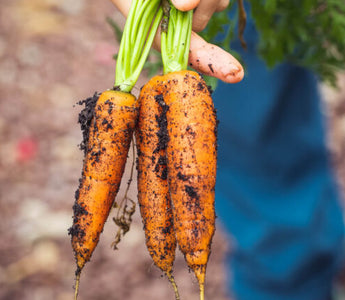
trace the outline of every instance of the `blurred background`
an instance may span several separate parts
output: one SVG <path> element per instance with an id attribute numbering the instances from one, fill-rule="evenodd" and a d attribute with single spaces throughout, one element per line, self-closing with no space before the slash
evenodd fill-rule
<path id="1" fill-rule="evenodd" d="M 63 0 L 1 0 L 0 17 L 0 243 L 0 299 L 18 299 L 29 300 L 52 299 L 62 300 L 73 299 L 73 292 L 75 264 L 67 230 L 72 224 L 72 207 L 82 164 L 82 152 L 77 148 L 82 138 L 77 119 L 80 108 L 76 102 L 90 96 L 96 91 L 100 92 L 112 86 L 115 72 L 115 62 L 112 57 L 119 49 L 111 27 L 105 20 L 110 17 L 123 27 L 124 19 L 109 1 Z M 112 250 L 111 245 L 117 228 L 110 217 L 99 244 L 81 276 L 80 299 L 173 299 L 173 292 L 167 281 L 153 264 L 146 249 L 142 225 L 137 209 L 130 232 L 122 240 L 117 251 Z M 345 87 L 345 76 L 339 75 L 340 90 L 333 90 L 325 86 L 321 87 L 324 98 L 324 108 L 329 134 L 329 146 L 342 193 L 345 189 Z M 224 260 L 227 252 L 231 250 L 230 238 L 226 237 L 218 223 L 207 274 L 206 299 L 229 300 L 225 285 L 226 277 L 231 275 L 225 273 Z M 198 300 L 198 286 L 193 274 L 188 271 L 182 256 L 178 254 L 175 264 L 175 276 L 182 299 Z M 337 300 L 344 300 L 341 276 L 334 290 Z M 146 80 L 144 73 L 133 93 L 138 94 L 140 88 Z M 132 199 L 136 199 L 136 185 L 134 181 L 130 194 Z M 124 193 L 123 185 L 118 197 Z"/>

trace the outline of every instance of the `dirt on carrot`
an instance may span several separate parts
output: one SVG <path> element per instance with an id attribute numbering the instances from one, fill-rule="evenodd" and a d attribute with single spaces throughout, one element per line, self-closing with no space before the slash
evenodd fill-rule
<path id="1" fill-rule="evenodd" d="M 82 111 L 79 117 L 79 121 L 83 131 L 83 140 L 81 147 L 85 154 L 81 179 L 79 181 L 79 186 L 75 194 L 76 199 L 73 208 L 74 214 L 72 227 L 69 230 L 77 264 L 77 274 L 79 274 L 87 261 L 89 261 L 94 250 L 97 244 L 104 225 L 119 188 L 127 157 L 128 151 L 137 117 L 137 110 L 135 97 L 129 94 L 111 90 L 103 93 L 97 98 L 97 93 L 92 97 L 82 101 L 86 106 Z"/>
<path id="2" fill-rule="evenodd" d="M 139 117 L 136 131 L 136 135 L 138 154 L 137 166 L 138 172 L 138 201 L 143 222 L 146 239 L 146 246 L 156 266 L 160 268 L 167 276 L 174 288 L 175 294 L 175 298 L 179 299 L 178 291 L 172 273 L 173 263 L 175 259 L 176 239 L 173 224 L 173 219 L 169 189 L 167 178 L 167 167 L 166 150 L 169 139 L 167 132 L 167 123 L 166 114 L 169 109 L 161 95 L 155 91 L 155 82 L 148 82 L 141 91 L 139 98 Z"/>

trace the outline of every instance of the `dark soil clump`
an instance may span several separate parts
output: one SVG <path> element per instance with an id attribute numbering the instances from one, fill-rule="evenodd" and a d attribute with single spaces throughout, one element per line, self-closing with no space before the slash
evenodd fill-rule
<path id="1" fill-rule="evenodd" d="M 185 190 L 188 195 L 193 199 L 199 199 L 199 196 L 196 191 L 192 186 L 186 185 L 185 186 Z"/>
<path id="2" fill-rule="evenodd" d="M 156 120 L 158 124 L 159 128 L 157 134 L 159 141 L 157 147 L 154 151 L 154 153 L 158 152 L 158 151 L 166 149 L 168 141 L 169 141 L 169 137 L 167 129 L 167 121 L 166 114 L 169 109 L 169 106 L 165 103 L 162 95 L 159 95 L 155 96 L 155 101 L 159 104 L 162 109 L 162 111 L 160 115 L 156 115 Z"/>
<path id="3" fill-rule="evenodd" d="M 91 123 L 92 119 L 94 116 L 94 112 L 97 101 L 100 95 L 99 93 L 95 92 L 93 96 L 88 98 L 84 100 L 79 101 L 77 104 L 86 106 L 80 111 L 78 119 L 78 122 L 80 125 L 83 136 L 83 139 L 79 146 L 80 150 L 84 151 L 85 156 L 86 155 L 88 140 L 89 142 L 89 130 Z"/>
<path id="4" fill-rule="evenodd" d="M 182 180 L 183 181 L 187 181 L 188 180 L 188 176 L 184 175 L 180 172 L 178 172 L 177 175 L 178 179 Z"/>

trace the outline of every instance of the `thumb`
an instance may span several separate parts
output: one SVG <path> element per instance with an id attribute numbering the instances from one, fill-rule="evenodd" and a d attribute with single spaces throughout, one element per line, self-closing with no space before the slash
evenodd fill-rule
<path id="1" fill-rule="evenodd" d="M 171 0 L 171 1 L 175 7 L 179 10 L 183 11 L 187 11 L 191 10 L 195 8 L 199 5 L 200 1 L 201 0 Z"/>

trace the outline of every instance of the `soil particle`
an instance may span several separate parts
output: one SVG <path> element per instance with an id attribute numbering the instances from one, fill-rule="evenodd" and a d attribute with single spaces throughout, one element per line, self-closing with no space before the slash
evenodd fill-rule
<path id="1" fill-rule="evenodd" d="M 153 154 L 151 158 L 152 164 L 156 163 L 155 162 L 156 158 Z M 138 154 L 138 156 L 139 156 L 139 155 Z"/>
<path id="2" fill-rule="evenodd" d="M 108 114 L 110 115 L 112 113 L 113 109 L 113 104 L 109 99 L 104 102 L 104 103 L 109 105 Z"/>
<path id="3" fill-rule="evenodd" d="M 82 270 L 78 265 L 77 268 L 75 272 L 75 276 L 81 275 L 80 274 Z"/>
<path id="4" fill-rule="evenodd" d="M 200 82 L 198 82 L 197 86 L 197 90 L 202 91 L 204 89 L 204 85 Z"/>
<path id="5" fill-rule="evenodd" d="M 171 226 L 167 226 L 167 227 L 162 228 L 162 233 L 166 234 L 170 234 L 171 230 Z"/>
<path id="6" fill-rule="evenodd" d="M 78 203 L 74 203 L 73 208 L 74 216 L 88 215 L 89 214 L 87 210 L 82 206 Z"/>
<path id="7" fill-rule="evenodd" d="M 199 235 L 199 231 L 198 228 L 193 228 L 191 231 L 193 236 L 194 236 L 195 239 L 197 239 Z"/>
<path id="8" fill-rule="evenodd" d="M 196 134 L 193 130 L 191 126 L 190 128 L 189 124 L 186 128 L 186 132 L 193 136 L 195 139 Z"/>
<path id="9" fill-rule="evenodd" d="M 167 165 L 167 158 L 164 156 L 160 156 L 157 163 L 160 165 Z"/>
<path id="10" fill-rule="evenodd" d="M 79 197 L 80 193 L 79 188 L 75 191 L 75 200 L 79 199 Z"/>
<path id="11" fill-rule="evenodd" d="M 161 254 L 160 257 L 161 260 L 164 260 L 166 256 L 167 255 Z"/>
<path id="12" fill-rule="evenodd" d="M 160 178 L 163 180 L 167 180 L 168 174 L 168 169 L 166 168 L 164 168 L 161 174 Z"/>
<path id="13" fill-rule="evenodd" d="M 208 66 L 212 73 L 214 73 L 214 70 L 212 64 L 208 64 Z"/>
<path id="14" fill-rule="evenodd" d="M 162 111 L 160 115 L 156 115 L 155 117 L 159 127 L 159 129 L 157 133 L 158 139 L 158 143 L 157 147 L 154 151 L 153 153 L 157 153 L 158 151 L 166 149 L 169 138 L 167 127 L 167 121 L 166 114 L 169 109 L 169 106 L 165 103 L 162 95 L 158 95 L 154 97 L 156 101 L 159 104 L 162 109 Z"/>
<path id="15" fill-rule="evenodd" d="M 184 175 L 180 172 L 178 172 L 177 175 L 178 179 L 182 180 L 183 181 L 187 181 L 188 180 L 188 176 Z"/>
<path id="16" fill-rule="evenodd" d="M 158 159 L 157 163 L 156 163 L 154 171 L 158 174 L 156 175 L 163 180 L 166 180 L 167 178 L 167 170 L 166 165 L 167 167 L 167 161 L 166 157 L 161 155 Z M 160 170 L 162 172 L 159 174 Z"/>
<path id="17" fill-rule="evenodd" d="M 106 128 L 106 130 L 110 130 L 108 129 L 112 130 L 113 128 L 112 124 L 106 119 L 103 119 L 102 124 L 103 125 L 107 125 Z"/>
<path id="18" fill-rule="evenodd" d="M 188 195 L 193 199 L 199 199 L 199 196 L 196 191 L 194 187 L 187 185 L 185 185 L 185 190 Z"/>
<path id="19" fill-rule="evenodd" d="M 73 237 L 78 237 L 76 238 L 81 239 L 85 236 L 85 232 L 84 229 L 81 228 L 79 224 L 74 224 L 73 226 L 68 229 L 68 234 L 72 236 Z"/>
<path id="20" fill-rule="evenodd" d="M 84 100 L 79 101 L 77 104 L 82 105 L 84 105 L 84 107 L 79 114 L 78 121 L 80 125 L 83 137 L 83 139 L 79 146 L 80 149 L 86 154 L 87 150 L 87 146 L 89 139 L 89 130 L 91 123 L 92 120 L 94 116 L 94 112 L 97 101 L 100 95 L 99 93 L 95 92 L 93 96 L 88 98 Z"/>
<path id="21" fill-rule="evenodd" d="M 100 161 L 100 159 L 101 151 L 93 151 L 91 154 L 91 156 L 93 159 L 92 163 L 91 163 L 93 166 Z"/>

